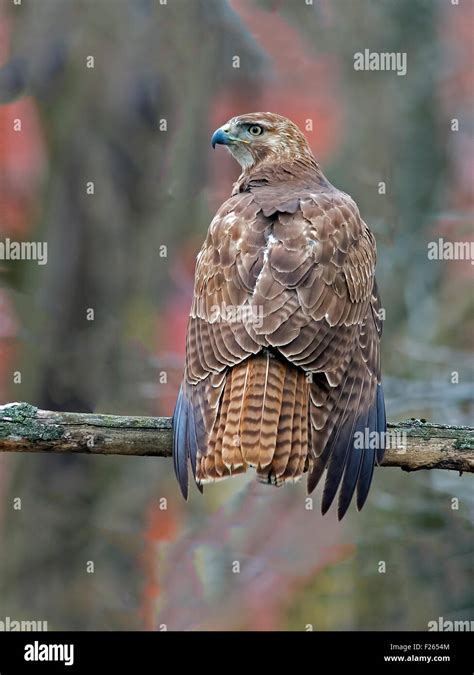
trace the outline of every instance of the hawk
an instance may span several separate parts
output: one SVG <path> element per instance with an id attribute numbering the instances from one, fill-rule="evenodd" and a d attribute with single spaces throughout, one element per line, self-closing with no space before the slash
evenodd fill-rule
<path id="1" fill-rule="evenodd" d="M 173 464 L 184 498 L 188 495 L 188 463 L 198 487 L 255 468 L 259 481 L 276 485 L 299 480 L 306 471 L 308 492 L 312 492 L 325 471 L 321 513 L 328 511 L 338 491 L 338 518 L 342 519 L 356 490 L 356 506 L 361 510 L 368 493 L 375 463 L 383 459 L 386 418 L 380 371 L 380 339 L 382 331 L 379 296 L 374 274 L 376 258 L 375 240 L 351 197 L 333 186 L 323 174 L 301 130 L 287 118 L 274 113 L 253 113 L 236 116 L 212 135 L 211 146 L 224 145 L 243 168 L 229 199 L 217 210 L 197 259 L 194 292 L 187 332 L 185 371 L 173 418 Z"/>

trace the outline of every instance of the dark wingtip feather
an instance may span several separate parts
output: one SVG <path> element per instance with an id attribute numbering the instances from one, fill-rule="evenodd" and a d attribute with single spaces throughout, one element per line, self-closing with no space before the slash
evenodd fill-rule
<path id="1" fill-rule="evenodd" d="M 196 480 L 196 478 L 197 445 L 198 445 L 197 441 L 195 424 L 194 413 L 193 415 L 192 396 L 190 401 L 185 401 L 188 408 L 187 423 L 187 446 L 186 455 L 190 457 L 192 471 L 194 479 Z"/>
<path id="2" fill-rule="evenodd" d="M 374 470 L 376 450 L 370 447 L 365 447 L 364 453 L 357 482 L 356 503 L 357 510 L 360 511 L 363 507 L 367 498 L 371 484 Z M 377 397 L 376 397 L 369 414 L 368 421 L 369 432 L 376 432 L 376 440 L 380 443 L 380 436 L 378 427 L 377 406 Z"/>
<path id="3" fill-rule="evenodd" d="M 307 483 L 307 493 L 310 494 L 314 491 L 320 480 L 326 466 L 327 458 L 324 453 L 316 459 L 311 470 L 308 474 Z"/>
<path id="4" fill-rule="evenodd" d="M 352 499 L 357 482 L 358 477 L 364 454 L 364 450 L 352 447 L 349 458 L 347 462 L 341 487 L 338 500 L 338 508 L 337 512 L 338 520 L 342 520 L 348 509 Z"/>
<path id="5" fill-rule="evenodd" d="M 187 402 L 188 408 L 188 415 L 187 440 L 188 444 L 187 451 L 187 455 L 190 459 L 192 471 L 195 483 L 200 493 L 203 494 L 203 487 L 201 483 L 197 481 L 196 477 L 197 461 L 197 456 L 199 448 L 194 413 L 192 397 L 190 402 Z"/>
<path id="6" fill-rule="evenodd" d="M 361 468 L 365 460 L 367 449 L 363 448 L 355 447 L 355 438 L 357 433 L 364 433 L 367 427 L 371 432 L 370 423 L 370 415 L 366 413 L 357 420 L 352 436 L 350 440 L 349 456 L 346 465 L 338 500 L 338 519 L 342 520 L 348 509 L 352 499 L 360 474 Z"/>
<path id="7" fill-rule="evenodd" d="M 330 504 L 329 506 L 325 505 L 324 506 L 322 502 L 321 505 L 321 514 L 322 516 L 326 515 L 326 514 L 330 507 Z"/>
<path id="8" fill-rule="evenodd" d="M 185 500 L 187 500 L 189 486 L 187 460 L 188 462 L 187 437 L 187 426 L 188 408 L 184 396 L 183 391 L 181 386 L 172 420 L 173 432 L 173 460 L 175 473 L 182 493 Z"/>
<path id="9" fill-rule="evenodd" d="M 358 511 L 361 511 L 366 501 L 372 480 L 375 463 L 375 451 L 371 449 L 372 450 L 366 450 L 367 456 L 367 464 L 365 464 L 361 470 L 361 475 L 357 486 L 356 501 L 356 506 Z"/>
<path id="10" fill-rule="evenodd" d="M 330 455 L 325 483 L 323 493 L 321 507 L 321 511 L 323 515 L 328 511 L 333 502 L 340 484 L 346 463 L 349 450 L 353 441 L 353 435 L 355 424 L 355 420 L 348 418 L 337 430 L 331 443 Z"/>
<path id="11" fill-rule="evenodd" d="M 382 442 L 376 453 L 376 460 L 378 465 L 380 465 L 383 459 L 385 451 L 385 444 L 383 441 L 387 429 L 384 396 L 382 384 L 381 383 L 377 385 L 377 396 L 376 400 L 377 410 L 377 429 L 379 433 L 379 437 Z M 381 436 L 383 432 L 384 436 Z"/>

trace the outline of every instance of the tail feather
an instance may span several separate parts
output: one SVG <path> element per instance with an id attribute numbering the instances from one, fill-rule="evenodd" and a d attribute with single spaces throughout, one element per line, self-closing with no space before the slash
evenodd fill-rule
<path id="1" fill-rule="evenodd" d="M 259 472 L 268 473 L 268 468 L 272 463 L 275 450 L 278 427 L 282 404 L 283 387 L 285 376 L 285 368 L 280 362 L 276 361 L 272 363 L 273 359 L 267 354 L 266 374 L 261 417 L 260 432 L 258 443 L 259 451 L 258 465 L 257 466 Z"/>
<path id="2" fill-rule="evenodd" d="M 308 417 L 309 395 L 309 387 L 305 377 L 303 379 L 301 391 L 302 401 L 301 426 L 302 452 L 300 456 L 300 462 L 297 471 L 297 475 L 302 475 L 305 471 L 307 465 L 308 451 L 309 446 L 308 443 Z"/>
<path id="3" fill-rule="evenodd" d="M 244 466 L 245 461 L 242 455 L 240 433 L 240 424 L 243 404 L 249 373 L 249 361 L 233 368 L 229 375 L 231 380 L 230 393 L 230 400 L 228 408 L 223 439 L 222 456 L 223 462 L 231 471 L 239 467 Z"/>
<path id="4" fill-rule="evenodd" d="M 225 428 L 227 412 L 230 399 L 230 382 L 226 381 L 222 398 L 221 413 L 217 418 L 209 439 L 208 450 L 205 456 L 201 458 L 200 470 L 197 476 L 205 475 L 211 477 L 215 480 L 221 477 L 225 471 L 225 466 L 223 469 L 222 454 L 222 441 Z"/>
<path id="5" fill-rule="evenodd" d="M 285 472 L 292 448 L 292 436 L 297 380 L 297 370 L 292 368 L 287 368 L 285 372 L 285 376 L 282 393 L 282 404 L 278 424 L 276 445 L 273 457 L 273 469 L 277 483 L 281 479 Z"/>
<path id="6" fill-rule="evenodd" d="M 259 355 L 251 360 L 249 376 L 242 406 L 242 412 L 240 434 L 242 449 L 242 453 L 247 463 L 254 466 L 258 466 L 260 450 L 258 443 L 262 420 L 262 404 L 264 393 L 264 383 L 266 371 L 267 360 L 263 358 Z"/>
<path id="7" fill-rule="evenodd" d="M 308 411 L 308 386 L 306 382 L 304 372 L 274 357 L 266 351 L 250 358 L 229 370 L 215 423 L 209 438 L 207 454 L 198 461 L 197 480 L 203 483 L 246 471 L 249 465 L 255 467 L 259 480 L 279 485 L 288 480 L 296 480 L 301 477 L 307 463 L 308 443 L 307 415 Z"/>
<path id="8" fill-rule="evenodd" d="M 283 479 L 292 479 L 296 476 L 300 465 L 300 461 L 302 453 L 302 378 L 304 381 L 304 373 L 297 372 L 297 379 L 295 399 L 293 420 L 292 439 L 292 447 L 290 455 Z"/>

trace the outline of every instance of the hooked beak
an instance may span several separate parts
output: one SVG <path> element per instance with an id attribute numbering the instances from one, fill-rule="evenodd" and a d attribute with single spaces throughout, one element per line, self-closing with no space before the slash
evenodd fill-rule
<path id="1" fill-rule="evenodd" d="M 214 149 L 217 144 L 228 145 L 232 143 L 247 143 L 250 141 L 247 141 L 231 134 L 229 125 L 226 125 L 217 129 L 212 136 L 211 141 L 212 148 Z"/>
<path id="2" fill-rule="evenodd" d="M 221 128 L 218 128 L 213 134 L 211 139 L 211 143 L 213 150 L 217 144 L 228 145 L 230 141 L 228 133 Z"/>

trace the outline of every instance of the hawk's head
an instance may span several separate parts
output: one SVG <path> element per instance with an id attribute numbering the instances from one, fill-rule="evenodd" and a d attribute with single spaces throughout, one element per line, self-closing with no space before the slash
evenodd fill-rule
<path id="1" fill-rule="evenodd" d="M 244 169 L 249 168 L 268 161 L 275 162 L 290 161 L 300 159 L 314 159 L 306 139 L 297 126 L 290 120 L 280 115 L 268 112 L 266 113 L 250 113 L 237 116 L 215 131 L 212 137 L 211 142 L 213 149 L 217 143 L 226 145 L 230 152 Z"/>

